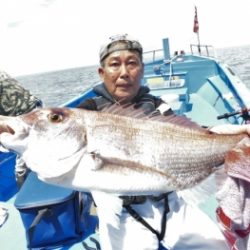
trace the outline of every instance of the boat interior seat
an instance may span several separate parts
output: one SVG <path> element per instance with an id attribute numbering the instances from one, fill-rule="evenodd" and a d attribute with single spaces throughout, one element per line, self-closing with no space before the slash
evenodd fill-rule
<path id="1" fill-rule="evenodd" d="M 202 98 L 206 99 L 209 104 L 216 109 L 219 114 L 227 113 L 229 109 L 234 110 L 237 105 L 237 102 L 232 94 L 232 93 L 223 80 L 219 75 L 217 75 L 206 79 L 208 80 L 206 82 L 197 92 L 197 94 Z"/>
<path id="2" fill-rule="evenodd" d="M 192 120 L 203 126 L 209 126 L 207 127 L 214 126 L 220 124 L 229 123 L 228 121 L 224 119 L 222 120 L 218 120 L 217 117 L 218 116 L 222 114 L 214 107 L 197 93 L 192 93 L 194 94 L 190 94 L 190 104 L 192 107 L 191 112 L 187 112 L 184 114 Z M 205 112 L 200 112 L 203 111 Z"/>
<path id="3" fill-rule="evenodd" d="M 214 87 L 208 79 L 201 87 L 197 92 L 198 95 L 202 98 L 206 99 L 209 104 L 214 107 L 219 99 L 221 95 L 220 91 Z"/>

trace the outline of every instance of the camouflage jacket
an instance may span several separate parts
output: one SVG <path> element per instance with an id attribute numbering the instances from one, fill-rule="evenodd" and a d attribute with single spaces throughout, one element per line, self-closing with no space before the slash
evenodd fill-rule
<path id="1" fill-rule="evenodd" d="M 27 113 L 34 109 L 34 108 L 42 106 L 42 102 L 37 98 L 35 96 L 31 95 L 29 91 L 23 88 L 18 82 L 18 81 L 11 77 L 6 73 L 2 71 L 0 71 L 0 115 L 11 116 L 15 116 L 20 115 L 24 113 Z"/>

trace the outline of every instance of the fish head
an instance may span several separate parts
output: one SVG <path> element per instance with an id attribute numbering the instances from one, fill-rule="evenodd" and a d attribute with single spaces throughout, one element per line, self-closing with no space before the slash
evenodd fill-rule
<path id="1" fill-rule="evenodd" d="M 0 116 L 0 141 L 2 146 L 10 151 L 14 151 L 22 157 L 28 167 L 42 177 L 56 177 L 65 174 L 77 165 L 81 158 L 86 148 L 86 136 L 83 118 L 81 110 L 62 108 L 52 108 L 50 109 L 38 109 L 27 114 L 21 115 L 17 117 L 12 117 Z"/>

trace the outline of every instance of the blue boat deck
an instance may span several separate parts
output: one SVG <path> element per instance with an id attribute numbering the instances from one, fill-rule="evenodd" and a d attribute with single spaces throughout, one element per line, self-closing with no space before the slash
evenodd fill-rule
<path id="1" fill-rule="evenodd" d="M 11 250 L 17 249 L 17 246 L 19 246 L 19 249 L 26 249 L 26 242 L 25 233 L 21 219 L 20 215 L 18 211 L 14 206 L 13 201 L 15 200 L 15 196 L 14 196 L 6 203 L 0 202 L 0 207 L 1 205 L 5 208 L 8 209 L 8 217 L 4 225 L 0 229 L 0 235 L 1 247 L 2 249 Z M 14 227 L 12 226 L 15 225 Z"/>

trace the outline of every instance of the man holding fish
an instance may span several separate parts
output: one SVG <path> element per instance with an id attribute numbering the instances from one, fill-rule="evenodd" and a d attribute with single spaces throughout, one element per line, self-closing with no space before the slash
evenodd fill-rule
<path id="1" fill-rule="evenodd" d="M 110 225 L 110 218 L 103 213 L 100 217 L 100 234 L 102 249 L 121 249 L 125 250 L 134 249 L 138 250 L 151 249 L 184 249 L 227 249 L 224 238 L 216 226 L 211 221 L 208 217 L 199 210 L 190 206 L 175 192 L 169 192 L 156 196 L 120 196 L 123 202 L 123 206 L 118 227 Z M 134 103 L 148 114 L 153 112 L 168 115 L 174 114 L 169 106 L 160 99 L 150 95 L 147 87 L 140 85 L 143 74 L 142 47 L 140 43 L 134 39 L 130 39 L 126 36 L 110 37 L 111 41 L 102 47 L 100 51 L 100 63 L 99 74 L 104 84 L 96 86 L 94 90 L 98 97 L 87 100 L 79 105 L 80 108 L 92 110 L 101 110 L 108 105 L 116 103 L 122 104 L 129 103 Z M 213 128 L 214 132 L 231 134 L 245 132 L 246 127 L 223 126 Z M 111 200 L 109 206 L 105 205 L 106 210 L 102 207 L 103 203 L 107 203 L 111 199 L 103 197 L 103 201 L 98 195 L 96 199 L 98 202 L 99 210 L 107 211 L 107 209 L 112 210 L 112 206 L 116 206 L 116 202 Z"/>
<path id="2" fill-rule="evenodd" d="M 5 149 L 12 150 L 21 155 L 30 169 L 37 173 L 40 179 L 53 184 L 84 191 L 90 191 L 97 206 L 99 225 L 100 239 L 102 250 L 170 250 L 199 249 L 203 250 L 220 249 L 228 249 L 223 236 L 218 227 L 200 210 L 187 204 L 175 191 L 193 187 L 217 170 L 220 165 L 238 159 L 231 157 L 247 145 L 241 143 L 235 152 L 231 152 L 240 141 L 249 139 L 250 130 L 249 125 L 236 126 L 232 125 L 225 125 L 212 128 L 214 132 L 228 135 L 219 135 L 200 127 L 183 117 L 174 116 L 169 106 L 160 99 L 149 94 L 149 88 L 140 85 L 144 69 L 142 58 L 142 47 L 139 42 L 126 36 L 116 36 L 100 50 L 100 62 L 99 75 L 104 83 L 93 88 L 98 97 L 90 98 L 78 106 L 82 109 L 53 108 L 42 109 L 17 117 L 8 117 L 0 116 L 0 143 Z M 199 143 L 200 149 L 188 142 L 195 139 Z"/>

